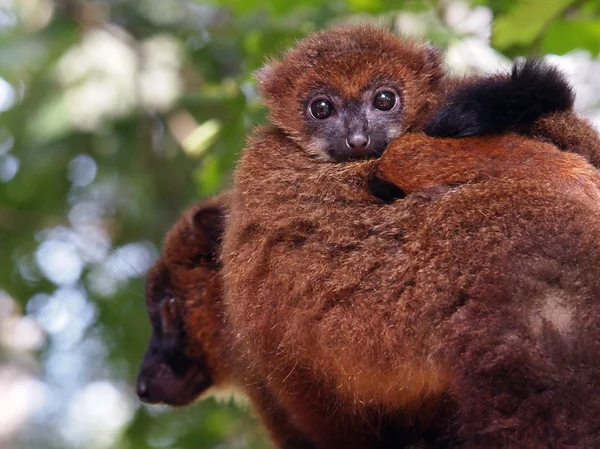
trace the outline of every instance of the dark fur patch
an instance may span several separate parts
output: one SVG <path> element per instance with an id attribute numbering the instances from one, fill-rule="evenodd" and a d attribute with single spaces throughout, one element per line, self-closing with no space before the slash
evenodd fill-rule
<path id="1" fill-rule="evenodd" d="M 368 185 L 369 189 L 373 196 L 378 198 L 387 203 L 393 202 L 398 199 L 406 198 L 406 193 L 401 189 L 395 185 L 375 175 L 369 180 Z"/>
<path id="2" fill-rule="evenodd" d="M 424 129 L 427 134 L 434 137 L 462 137 L 503 132 L 529 126 L 538 118 L 549 113 L 566 111 L 572 107 L 574 100 L 573 90 L 561 72 L 556 68 L 538 60 L 529 60 L 514 65 L 511 76 L 498 76 L 486 77 L 473 83 L 468 83 L 456 89 L 450 97 L 446 106 L 442 108 L 432 120 L 427 123 Z"/>

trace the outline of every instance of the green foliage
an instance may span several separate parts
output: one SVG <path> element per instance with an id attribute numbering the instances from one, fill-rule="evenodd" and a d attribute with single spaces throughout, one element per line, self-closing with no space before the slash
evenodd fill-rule
<path id="1" fill-rule="evenodd" d="M 562 0 L 528 1 L 500 0 L 489 3 L 497 12 L 493 33 L 493 44 L 500 50 L 510 55 L 522 55 L 531 52 L 542 54 L 547 53 L 563 54 L 574 48 L 583 48 L 595 55 L 600 51 L 600 1 Z"/>

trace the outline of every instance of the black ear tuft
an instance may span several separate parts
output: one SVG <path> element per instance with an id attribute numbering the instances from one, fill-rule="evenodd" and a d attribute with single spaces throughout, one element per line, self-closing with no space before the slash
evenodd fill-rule
<path id="1" fill-rule="evenodd" d="M 475 82 L 459 87 L 450 97 L 447 103 L 425 127 L 426 134 L 436 137 L 461 137 L 504 132 L 528 127 L 537 119 L 546 114 L 565 111 L 573 107 L 574 100 L 574 92 L 562 73 L 558 69 L 539 60 L 528 60 L 514 65 L 511 75 L 485 77 Z"/>
<path id="2" fill-rule="evenodd" d="M 573 107 L 575 96 L 574 91 L 564 75 L 559 69 L 540 60 L 533 59 L 516 63 L 513 67 L 510 83 L 512 91 L 511 106 L 507 112 L 514 112 L 516 117 L 520 117 L 523 124 L 530 124 L 542 115 L 555 112 L 563 112 Z M 520 115 L 515 112 L 520 110 Z"/>

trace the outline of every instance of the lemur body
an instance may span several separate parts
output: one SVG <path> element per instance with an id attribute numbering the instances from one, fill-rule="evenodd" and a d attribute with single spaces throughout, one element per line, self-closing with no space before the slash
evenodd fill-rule
<path id="1" fill-rule="evenodd" d="M 226 309 L 240 346 L 249 352 L 254 369 L 262 373 L 296 425 L 319 447 L 376 447 L 391 422 L 400 444 L 410 442 L 410 435 L 433 433 L 432 445 L 464 448 L 523 447 L 590 447 L 600 445 L 597 369 L 600 311 L 594 299 L 600 297 L 600 283 L 595 268 L 600 260 L 600 212 L 598 172 L 581 157 L 514 134 L 503 137 L 440 141 L 420 135 L 396 137 L 405 131 L 422 129 L 433 108 L 440 79 L 425 50 L 408 46 L 403 67 L 393 57 L 401 44 L 372 30 L 354 29 L 312 39 L 266 73 L 262 81 L 274 122 L 279 128 L 258 133 L 244 152 L 236 172 L 232 212 L 224 238 Z M 366 116 L 364 95 L 375 100 L 379 87 L 372 82 L 378 80 L 402 99 L 402 110 L 388 109 L 400 125 L 393 133 L 352 140 L 357 128 L 342 116 L 334 127 L 320 127 L 310 120 L 329 114 L 318 79 L 336 84 L 338 97 L 329 103 L 346 104 L 355 117 Z M 386 205 L 371 195 L 368 180 L 381 175 L 407 193 L 403 199 Z M 336 52 L 328 59 L 331 42 L 355 42 L 364 52 L 350 58 Z M 405 148 L 413 159 L 398 171 L 395 161 L 402 160 Z M 382 160 L 347 161 L 380 154 L 392 142 Z M 366 424 L 361 432 L 343 432 L 362 420 Z M 320 132 L 345 145 L 324 143 Z M 301 66 L 303 52 L 311 62 Z M 437 157 L 445 169 L 438 174 Z M 549 403 L 559 405 L 548 414 Z M 457 158 L 452 147 L 462 150 Z"/>
<path id="2" fill-rule="evenodd" d="M 238 194 L 225 241 L 228 311 L 241 342 L 249 349 L 253 364 L 268 377 L 270 387 L 318 447 L 341 447 L 339 434 L 328 432 L 331 422 L 345 422 L 351 417 L 402 416 L 421 432 L 432 422 L 452 422 L 460 431 L 449 437 L 457 447 L 503 447 L 511 442 L 542 448 L 552 434 L 558 448 L 576 440 L 576 447 L 594 447 L 600 410 L 595 398 L 600 397 L 594 374 L 597 370 L 600 283 L 595 269 L 600 261 L 600 211 L 598 174 L 583 158 L 523 139 L 520 147 L 511 139 L 511 152 L 523 151 L 524 158 L 505 158 L 489 172 L 466 179 L 425 178 L 425 191 L 415 187 L 404 199 L 384 206 L 372 199 L 365 183 L 374 167 L 374 161 L 347 163 L 341 169 L 332 164 L 315 164 L 282 135 L 268 135 L 252 147 L 251 156 L 243 157 L 236 178 Z M 533 160 L 527 150 L 546 153 L 544 171 L 514 168 Z M 320 390 L 336 391 L 336 398 L 321 401 Z M 449 408 L 452 418 L 439 418 L 435 413 Z M 562 426 L 564 420 L 577 423 L 577 427 Z M 444 154 L 434 149 L 423 156 Z M 544 415 L 551 403 L 553 412 Z"/>

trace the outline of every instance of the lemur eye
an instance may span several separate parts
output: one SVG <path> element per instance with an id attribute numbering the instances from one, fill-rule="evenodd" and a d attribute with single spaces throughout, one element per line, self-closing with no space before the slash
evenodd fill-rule
<path id="1" fill-rule="evenodd" d="M 310 108 L 310 112 L 313 117 L 320 120 L 326 119 L 332 115 L 334 111 L 334 108 L 331 102 L 325 99 L 317 99 L 311 103 Z"/>
<path id="2" fill-rule="evenodd" d="M 396 102 L 396 96 L 393 92 L 389 91 L 379 91 L 375 96 L 373 100 L 373 106 L 377 109 L 383 111 L 389 111 L 395 106 Z"/>
<path id="3" fill-rule="evenodd" d="M 176 325 L 177 315 L 177 305 L 175 297 L 167 297 L 162 301 L 161 306 L 160 312 L 161 318 L 161 324 L 163 331 L 168 333 Z"/>

